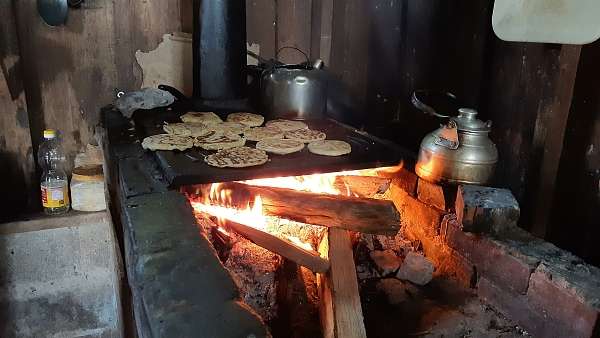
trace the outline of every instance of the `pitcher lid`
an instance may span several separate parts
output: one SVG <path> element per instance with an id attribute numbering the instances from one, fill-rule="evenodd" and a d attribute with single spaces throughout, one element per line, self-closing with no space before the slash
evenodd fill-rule
<path id="1" fill-rule="evenodd" d="M 484 132 L 489 132 L 491 128 L 491 121 L 484 122 L 476 118 L 477 114 L 478 114 L 477 110 L 469 108 L 459 108 L 459 115 L 450 119 L 456 122 L 458 130 L 462 131 L 479 133 Z"/>

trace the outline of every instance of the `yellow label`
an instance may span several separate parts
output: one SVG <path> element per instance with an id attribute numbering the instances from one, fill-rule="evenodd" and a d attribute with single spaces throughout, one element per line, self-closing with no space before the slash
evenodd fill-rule
<path id="1" fill-rule="evenodd" d="M 61 187 L 49 187 L 41 186 L 42 203 L 44 208 L 56 208 L 64 206 L 69 204 L 69 198 L 67 186 L 66 185 Z"/>

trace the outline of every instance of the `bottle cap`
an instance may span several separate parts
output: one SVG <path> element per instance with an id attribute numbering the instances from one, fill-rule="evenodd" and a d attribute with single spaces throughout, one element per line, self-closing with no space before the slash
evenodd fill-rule
<path id="1" fill-rule="evenodd" d="M 52 139 L 56 137 L 56 130 L 52 129 L 46 129 L 43 131 L 43 135 L 44 139 Z"/>

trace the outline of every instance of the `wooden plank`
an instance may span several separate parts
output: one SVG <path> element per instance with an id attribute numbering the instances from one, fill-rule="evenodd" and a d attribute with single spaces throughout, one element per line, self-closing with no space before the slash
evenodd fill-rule
<path id="1" fill-rule="evenodd" d="M 600 267 L 600 247 L 596 241 L 600 236 L 600 227 L 598 227 L 598 210 L 600 210 L 600 150 L 600 92 L 600 84 L 597 80 L 597 75 L 600 71 L 600 40 L 582 47 L 571 108 L 569 114 L 554 196 L 554 203 L 545 209 L 553 209 L 549 222 L 547 239 L 558 246 L 573 253 L 589 263 Z"/>
<path id="2" fill-rule="evenodd" d="M 348 0 L 346 1 L 333 1 L 333 19 L 332 26 L 331 59 L 329 63 L 331 71 L 339 77 L 344 84 L 348 86 L 350 92 L 357 101 L 359 105 L 364 105 L 366 101 L 367 81 L 369 46 L 369 30 L 371 22 L 371 17 L 368 11 L 370 1 L 356 0 Z"/>
<path id="3" fill-rule="evenodd" d="M 278 50 L 284 47 L 295 47 L 301 50 L 308 55 L 311 56 L 311 38 L 312 0 L 276 0 L 277 18 L 277 22 L 276 41 Z M 291 49 L 283 49 L 279 55 L 279 59 L 285 63 L 299 63 L 307 60 L 301 53 Z"/>
<path id="4" fill-rule="evenodd" d="M 320 308 L 320 317 L 323 336 L 327 338 L 337 337 L 342 338 L 353 338 L 366 337 L 366 332 L 364 324 L 352 247 L 348 231 L 336 228 L 330 228 L 321 243 L 319 250 L 322 256 L 328 258 L 331 265 L 328 274 L 318 274 L 317 279 L 321 303 Z"/>
<path id="5" fill-rule="evenodd" d="M 123 1 L 99 0 L 84 3 L 82 8 L 70 11 L 66 26 L 51 28 L 44 23 L 37 13 L 35 0 L 14 1 L 21 49 L 24 65 L 24 80 L 29 109 L 32 135 L 41 135 L 43 128 L 55 128 L 61 131 L 65 150 L 71 163 L 76 152 L 93 139 L 94 127 L 99 121 L 100 108 L 114 101 L 115 88 L 130 90 L 138 88 L 141 83 L 141 74 L 133 53 L 138 49 L 147 50 L 155 48 L 165 33 L 179 31 L 181 27 L 179 0 L 165 1 L 151 1 L 137 0 Z M 39 142 L 34 137 L 34 150 Z"/>
<path id="6" fill-rule="evenodd" d="M 272 252 L 280 255 L 294 262 L 311 270 L 316 273 L 326 273 L 330 267 L 329 261 L 321 257 L 317 254 L 300 247 L 291 242 L 255 228 L 229 220 L 225 220 L 225 227 L 233 230 L 241 236 L 266 249 Z"/>
<path id="7" fill-rule="evenodd" d="M 267 214 L 281 217 L 304 223 L 330 227 L 341 227 L 349 230 L 367 233 L 384 234 L 396 234 L 400 227 L 400 216 L 392 201 L 311 193 L 281 188 L 254 186 L 235 182 L 219 183 L 216 197 L 224 194 L 230 198 L 230 203 L 235 206 L 244 207 L 257 196 L 262 197 L 263 211 Z M 204 185 L 204 191 L 210 191 L 210 185 Z M 210 196 L 206 192 L 204 196 Z"/>
<path id="8" fill-rule="evenodd" d="M 0 96 L 0 164 L 0 177 L 4 179 L 0 192 L 4 198 L 0 220 L 6 220 L 22 212 L 34 210 L 39 208 L 40 202 L 38 195 L 39 187 L 35 169 L 34 154 L 29 126 L 29 119 L 22 79 L 22 60 L 20 55 L 18 38 L 13 1 L 1 1 L 0 6 Z"/>
<path id="9" fill-rule="evenodd" d="M 277 17 L 276 0 L 246 0 L 246 19 L 247 43 L 251 44 L 255 43 L 260 45 L 260 55 L 267 59 L 274 58 L 276 50 L 276 25 Z"/>
<path id="10" fill-rule="evenodd" d="M 114 38 L 115 62 L 117 66 L 117 87 L 122 90 L 132 90 L 139 89 L 142 82 L 142 76 L 141 71 L 135 60 L 135 51 L 140 50 L 146 52 L 155 49 L 162 40 L 164 34 L 181 31 L 183 23 L 181 11 L 188 9 L 190 0 L 147 1 L 142 0 L 114 1 L 114 28 L 115 34 Z M 191 18 L 187 12 L 185 24 L 189 26 Z"/>
<path id="11" fill-rule="evenodd" d="M 539 165 L 540 170 L 537 176 L 537 191 L 533 192 L 535 199 L 535 205 L 532 231 L 537 237 L 545 238 L 547 234 L 548 221 L 552 209 L 547 207 L 552 205 L 555 185 L 562 152 L 565 132 L 572 100 L 578 66 L 582 46 L 572 45 L 563 45 L 558 56 L 559 69 L 554 69 L 552 89 L 544 99 L 536 120 L 533 141 L 534 148 L 543 148 Z"/>
<path id="12" fill-rule="evenodd" d="M 193 0 L 180 0 L 180 11 L 181 27 L 181 31 L 187 33 L 193 33 Z"/>
<path id="13" fill-rule="evenodd" d="M 330 66 L 331 58 L 332 39 L 333 21 L 333 6 L 334 0 L 322 0 L 320 8 L 320 28 L 318 37 L 319 39 L 319 56 L 324 62 L 326 66 Z M 314 5 L 312 6 L 319 7 Z"/>
<path id="14" fill-rule="evenodd" d="M 549 212 L 552 197 L 540 196 L 540 189 L 544 184 L 548 190 L 548 182 L 556 179 L 541 178 L 540 172 L 547 171 L 552 177 L 557 169 L 551 169 L 560 159 L 547 154 L 546 143 L 555 151 L 560 151 L 558 147 L 562 147 L 562 134 L 560 130 L 567 116 L 564 110 L 560 113 L 555 109 L 569 109 L 570 101 L 565 95 L 570 96 L 570 78 L 575 76 L 577 62 L 572 60 L 579 53 L 576 46 L 565 49 L 559 45 L 516 43 L 509 43 L 497 40 L 494 45 L 493 60 L 490 68 L 486 102 L 482 118 L 494 121 L 491 137 L 497 146 L 500 160 L 496 169 L 496 181 L 501 185 L 510 189 L 518 200 L 521 208 L 520 224 L 526 227 L 532 227 L 537 222 L 536 212 Z M 566 57 L 570 57 L 569 66 L 561 71 L 561 55 L 564 62 Z M 545 232 L 542 225 L 536 225 L 536 233 L 543 236 Z M 548 162 L 557 161 L 548 168 L 543 168 L 544 157 Z M 559 120 L 552 122 L 551 130 L 546 130 L 547 124 L 556 118 Z M 544 205 L 538 204 L 538 199 L 547 199 Z M 552 195 L 551 191 L 545 190 L 544 195 Z M 548 141 L 557 136 L 556 140 Z"/>

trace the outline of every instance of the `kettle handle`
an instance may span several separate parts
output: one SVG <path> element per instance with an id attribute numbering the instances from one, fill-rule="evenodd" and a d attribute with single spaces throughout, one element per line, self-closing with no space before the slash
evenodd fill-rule
<path id="1" fill-rule="evenodd" d="M 310 65 L 310 59 L 307 53 L 296 47 L 290 46 L 284 46 L 280 48 L 279 48 L 276 53 L 275 55 L 275 59 L 279 61 L 279 55 L 282 50 L 287 49 L 292 49 L 297 51 L 303 55 L 305 57 L 307 66 Z"/>
<path id="2" fill-rule="evenodd" d="M 432 107 L 424 103 L 419 97 L 420 95 L 424 95 L 429 92 L 425 90 L 415 90 L 411 96 L 411 103 L 418 109 L 427 114 L 442 118 L 448 118 L 452 116 L 448 115 L 444 115 L 439 113 Z M 451 99 L 456 100 L 456 96 L 450 92 L 446 92 L 442 94 Z"/>

